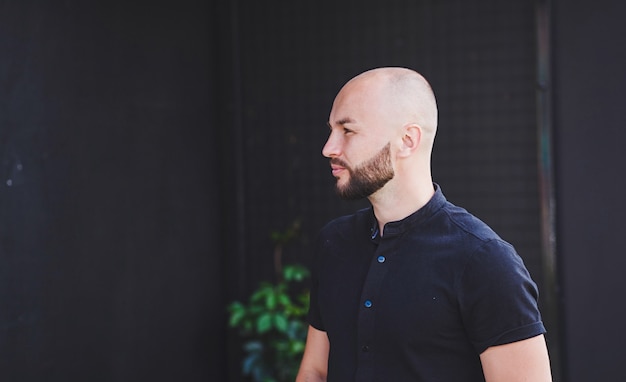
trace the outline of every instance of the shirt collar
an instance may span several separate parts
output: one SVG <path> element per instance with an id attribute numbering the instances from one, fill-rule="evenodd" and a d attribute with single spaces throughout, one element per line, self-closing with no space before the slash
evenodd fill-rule
<path id="1" fill-rule="evenodd" d="M 435 190 L 434 194 L 427 204 L 422 207 L 410 215 L 401 220 L 387 223 L 384 228 L 384 237 L 386 238 L 395 236 L 401 234 L 409 228 L 423 223 L 437 211 L 446 203 L 446 199 L 441 190 L 440 185 L 433 183 Z M 371 217 L 370 236 L 372 240 L 378 240 L 380 236 L 379 232 L 378 223 L 372 208 L 371 211 Z"/>

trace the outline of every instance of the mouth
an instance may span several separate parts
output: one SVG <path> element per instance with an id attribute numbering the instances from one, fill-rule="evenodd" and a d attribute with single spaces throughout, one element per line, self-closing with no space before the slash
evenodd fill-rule
<path id="1" fill-rule="evenodd" d="M 331 171 L 333 176 L 337 177 L 343 172 L 347 169 L 346 168 L 338 165 L 332 164 L 331 165 Z"/>

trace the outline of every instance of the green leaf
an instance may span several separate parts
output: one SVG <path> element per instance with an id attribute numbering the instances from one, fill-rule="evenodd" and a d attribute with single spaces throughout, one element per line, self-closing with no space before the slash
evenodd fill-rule
<path id="1" fill-rule="evenodd" d="M 274 310 L 276 307 L 277 302 L 277 298 L 276 293 L 269 293 L 266 295 L 265 302 L 266 308 L 269 310 Z"/>
<path id="2" fill-rule="evenodd" d="M 229 321 L 229 326 L 233 327 L 237 327 L 243 319 L 245 317 L 245 313 L 246 313 L 244 309 L 239 309 L 241 310 L 236 310 L 232 312 Z"/>
<path id="3" fill-rule="evenodd" d="M 289 296 L 287 294 L 283 293 L 277 296 L 279 304 L 286 307 L 291 305 L 291 300 Z"/>
<path id="4" fill-rule="evenodd" d="M 241 309 L 244 307 L 242 303 L 238 301 L 233 301 L 232 303 L 228 305 L 227 310 L 230 311 Z"/>
<path id="5" fill-rule="evenodd" d="M 290 351 L 297 354 L 302 353 L 304 352 L 305 344 L 305 342 L 301 341 L 292 341 L 290 344 Z"/>
<path id="6" fill-rule="evenodd" d="M 308 307 L 310 303 L 310 293 L 307 291 L 297 296 L 297 298 L 298 302 L 304 307 L 308 308 Z"/>
<path id="7" fill-rule="evenodd" d="M 294 380 L 302 356 L 308 326 L 304 318 L 308 312 L 309 298 L 309 292 L 298 283 L 310 276 L 307 268 L 299 265 L 288 265 L 283 268 L 283 281 L 277 283 L 261 282 L 258 287 L 251 295 L 245 304 L 236 300 L 228 306 L 229 318 L 229 325 L 239 328 L 239 335 L 243 338 L 251 340 L 244 345 L 246 356 L 243 367 L 253 381 L 273 380 L 278 381 Z M 279 241 L 286 242 L 294 231 L 274 236 Z"/>
<path id="8" fill-rule="evenodd" d="M 234 327 L 238 326 L 241 321 L 246 315 L 246 309 L 244 305 L 237 301 L 235 301 L 228 306 L 228 310 L 230 313 L 229 326 Z"/>
<path id="9" fill-rule="evenodd" d="M 261 314 L 266 311 L 266 309 L 264 305 L 251 305 L 248 309 L 248 313 L 252 316 L 257 316 Z"/>
<path id="10" fill-rule="evenodd" d="M 259 287 L 253 295 L 251 296 L 250 301 L 253 302 L 265 301 L 267 295 L 273 293 L 273 287 L 271 284 L 264 282 Z"/>
<path id="11" fill-rule="evenodd" d="M 298 281 L 298 282 L 302 281 L 310 276 L 310 272 L 306 267 L 299 265 L 289 265 L 284 267 L 283 273 L 285 280 L 290 281 Z"/>
<path id="12" fill-rule="evenodd" d="M 281 332 L 286 332 L 288 328 L 288 321 L 286 317 L 282 314 L 278 313 L 274 315 L 274 327 Z"/>
<path id="13" fill-rule="evenodd" d="M 264 333 L 270 330 L 272 326 L 272 314 L 270 313 L 263 313 L 257 320 L 257 329 L 258 333 Z"/>

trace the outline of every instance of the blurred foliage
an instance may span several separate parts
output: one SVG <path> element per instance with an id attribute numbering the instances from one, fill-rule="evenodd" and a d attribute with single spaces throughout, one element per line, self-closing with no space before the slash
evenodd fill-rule
<path id="1" fill-rule="evenodd" d="M 247 303 L 235 301 L 228 306 L 230 327 L 237 329 L 239 334 L 244 340 L 244 349 L 245 355 L 242 367 L 243 374 L 250 376 L 254 382 L 291 382 L 295 379 L 304 349 L 308 326 L 306 319 L 309 303 L 309 292 L 303 284 L 310 274 L 306 267 L 299 265 L 291 265 L 281 266 L 282 246 L 294 237 L 299 226 L 297 222 L 283 234 L 275 233 L 271 236 L 276 244 L 274 255 L 275 259 L 276 283 L 262 282 L 250 297 Z"/>

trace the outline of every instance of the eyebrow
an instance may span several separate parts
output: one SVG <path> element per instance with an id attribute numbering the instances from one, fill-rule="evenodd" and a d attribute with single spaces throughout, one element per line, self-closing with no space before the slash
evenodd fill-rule
<path id="1" fill-rule="evenodd" d="M 346 125 L 347 124 L 355 123 L 356 121 L 349 117 L 344 117 L 346 118 L 342 118 L 336 121 L 335 124 L 342 126 Z M 332 128 L 330 122 L 327 122 L 328 127 Z"/>

